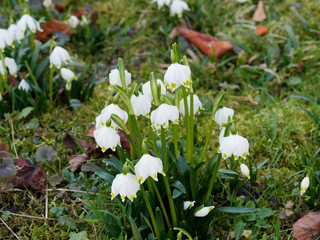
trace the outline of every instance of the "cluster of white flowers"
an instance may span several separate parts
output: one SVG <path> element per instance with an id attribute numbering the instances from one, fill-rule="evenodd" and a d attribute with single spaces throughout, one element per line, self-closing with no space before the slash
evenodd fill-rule
<path id="1" fill-rule="evenodd" d="M 184 10 L 188 11 L 189 9 L 188 4 L 183 0 L 153 0 L 153 2 L 157 3 L 158 7 L 158 8 L 162 8 L 165 5 L 170 7 L 170 15 L 178 15 L 180 18 Z"/>
<path id="2" fill-rule="evenodd" d="M 18 68 L 16 63 L 14 59 L 12 58 L 5 57 L 4 62 L 5 62 L 5 66 L 4 67 L 1 60 L 0 63 L 0 74 L 3 75 L 5 74 L 5 67 L 7 67 L 9 71 L 9 75 L 10 74 L 16 77 L 17 75 L 17 70 Z"/>

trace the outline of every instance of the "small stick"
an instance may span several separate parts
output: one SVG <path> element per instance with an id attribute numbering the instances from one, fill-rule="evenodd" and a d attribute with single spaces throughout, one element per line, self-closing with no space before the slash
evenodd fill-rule
<path id="1" fill-rule="evenodd" d="M 35 216 L 28 215 L 18 214 L 10 212 L 10 215 L 22 217 L 31 218 L 45 220 L 52 220 L 56 221 L 57 219 L 52 218 L 48 218 Z M 0 212 L 5 212 L 2 210 L 0 210 Z"/>
<path id="2" fill-rule="evenodd" d="M 12 134 L 12 141 L 14 149 L 16 156 L 17 160 L 18 158 L 18 156 L 15 144 L 14 136 L 13 121 L 14 120 L 10 119 Z"/>
<path id="3" fill-rule="evenodd" d="M 17 239 L 19 239 L 19 238 L 10 228 L 3 220 L 0 216 L 0 219 L 5 226 L 10 230 Z"/>
<path id="4" fill-rule="evenodd" d="M 46 191 L 45 200 L 45 217 L 47 220 L 48 216 L 48 191 Z M 48 188 L 48 185 L 47 186 Z"/>

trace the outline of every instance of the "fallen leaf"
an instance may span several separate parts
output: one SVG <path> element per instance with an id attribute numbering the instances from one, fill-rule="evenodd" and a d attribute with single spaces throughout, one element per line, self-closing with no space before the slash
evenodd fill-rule
<path id="1" fill-rule="evenodd" d="M 71 172 L 75 172 L 79 167 L 82 163 L 86 163 L 88 159 L 88 156 L 85 154 L 78 155 L 80 154 L 76 155 L 74 155 L 70 157 L 70 162 L 69 160 L 70 167 L 69 169 Z"/>
<path id="2" fill-rule="evenodd" d="M 17 166 L 21 167 L 17 172 L 17 174 L 13 180 L 12 181 L 12 182 L 14 186 L 19 188 L 30 187 L 30 186 L 35 189 L 39 189 L 43 190 L 45 189 L 45 185 L 46 177 L 45 173 L 41 168 L 41 163 L 37 166 L 33 166 L 31 165 L 29 160 L 25 158 L 19 157 L 18 156 Z"/>
<path id="3" fill-rule="evenodd" d="M 90 127 L 86 134 L 86 136 L 90 137 L 94 137 L 95 123 L 94 125 Z"/>
<path id="4" fill-rule="evenodd" d="M 36 160 L 46 162 L 50 162 L 54 160 L 55 160 L 57 153 L 52 147 L 46 145 L 44 146 L 40 146 L 42 147 L 38 148 L 35 154 L 35 156 Z"/>
<path id="5" fill-rule="evenodd" d="M 0 140 L 0 152 L 9 152 L 9 146 L 4 142 Z"/>
<path id="6" fill-rule="evenodd" d="M 61 171 L 57 174 L 55 174 L 49 177 L 48 180 L 49 184 L 54 187 L 62 182 L 64 178 L 64 174 L 63 171 Z"/>
<path id="7" fill-rule="evenodd" d="M 55 33 L 60 32 L 65 34 L 70 38 L 72 34 L 72 27 L 67 24 L 59 21 L 55 19 L 52 19 L 51 21 L 43 23 L 41 27 L 43 30 L 42 32 L 38 31 L 36 33 L 37 37 L 43 42 L 46 42 L 51 39 L 51 38 Z"/>
<path id="8" fill-rule="evenodd" d="M 10 88 L 13 88 L 11 87 L 19 85 L 19 81 L 16 79 L 17 78 L 12 75 L 10 73 L 8 76 L 8 83 Z"/>
<path id="9" fill-rule="evenodd" d="M 52 4 L 53 6 L 59 13 L 63 13 L 64 12 L 64 8 L 60 5 L 55 3 Z"/>
<path id="10" fill-rule="evenodd" d="M 286 208 L 288 209 L 293 208 L 294 204 L 295 203 L 291 200 L 290 200 L 286 202 L 285 207 Z"/>
<path id="11" fill-rule="evenodd" d="M 284 219 L 294 214 L 294 212 L 290 210 L 286 209 L 284 209 L 280 212 L 279 217 L 280 219 Z"/>
<path id="12" fill-rule="evenodd" d="M 293 237 L 297 240 L 311 240 L 316 239 L 316 237 L 320 232 L 320 212 L 311 212 L 301 218 L 293 224 Z"/>
<path id="13" fill-rule="evenodd" d="M 252 230 L 244 230 L 242 236 L 246 237 L 244 238 L 249 238 L 251 236 L 252 232 Z"/>
<path id="14" fill-rule="evenodd" d="M 298 70 L 304 66 L 305 64 L 306 63 L 302 61 L 298 63 L 296 67 L 297 71 Z"/>
<path id="15" fill-rule="evenodd" d="M 252 18 L 253 21 L 257 22 L 261 22 L 267 18 L 266 14 L 265 13 L 264 8 L 263 1 L 259 1 L 258 5 L 256 9 Z"/>
<path id="16" fill-rule="evenodd" d="M 217 38 L 198 32 L 189 29 L 183 26 L 178 26 L 177 29 L 180 35 L 181 35 L 198 48 L 205 54 L 211 58 L 215 53 L 216 58 L 220 58 L 222 56 L 227 52 L 232 49 L 233 49 L 233 45 L 227 41 L 218 40 Z"/>
<path id="17" fill-rule="evenodd" d="M 76 142 L 78 142 L 82 148 L 86 149 L 88 145 L 89 144 L 85 141 L 81 139 L 75 137 L 70 134 L 71 133 L 66 132 L 66 136 L 63 140 L 64 144 L 68 147 L 72 149 L 74 149 L 78 148 L 78 146 Z"/>
<path id="18" fill-rule="evenodd" d="M 101 151 L 100 148 L 98 148 L 96 143 L 94 142 L 88 142 L 87 148 L 86 150 L 86 154 L 92 154 L 92 153 Z"/>
<path id="19" fill-rule="evenodd" d="M 97 22 L 96 21 L 99 19 L 99 15 L 97 10 L 94 10 L 91 14 L 90 19 L 93 24 Z M 103 13 L 105 12 L 101 12 L 101 14 Z"/>
<path id="20" fill-rule="evenodd" d="M 2 162 L 0 162 L 0 187 L 2 182 L 3 183 L 7 182 L 11 180 L 15 177 L 17 171 L 16 169 L 16 165 L 14 165 L 13 160 L 13 159 L 9 157 L 6 157 L 2 159 Z"/>
<path id="21" fill-rule="evenodd" d="M 265 26 L 261 25 L 257 25 L 256 28 L 256 34 L 259 36 L 264 36 L 267 32 L 268 28 Z"/>
<path id="22" fill-rule="evenodd" d="M 82 8 L 70 14 L 72 15 L 78 17 L 76 18 L 81 18 L 81 16 L 89 14 L 88 13 L 88 12 L 87 8 Z"/>

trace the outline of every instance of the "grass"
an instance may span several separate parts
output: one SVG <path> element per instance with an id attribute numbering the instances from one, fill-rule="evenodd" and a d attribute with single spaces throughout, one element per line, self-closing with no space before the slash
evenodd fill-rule
<path id="1" fill-rule="evenodd" d="M 266 164 L 258 171 L 257 184 L 253 186 L 244 185 L 233 199 L 234 204 L 240 204 L 243 195 L 254 202 L 258 208 L 272 208 L 274 215 L 266 219 L 268 227 L 259 233 L 260 238 L 264 232 L 268 235 L 273 234 L 279 214 L 284 208 L 285 203 L 290 200 L 294 201 L 294 214 L 286 219 L 280 221 L 281 239 L 290 238 L 290 229 L 293 223 L 308 211 L 319 210 L 319 206 L 309 207 L 303 199 L 295 195 L 303 175 L 302 151 L 309 160 L 319 147 L 320 138 L 319 129 L 320 105 L 305 98 L 319 99 L 320 82 L 319 77 L 319 16 L 320 4 L 315 1 L 300 0 L 301 8 L 290 7 L 294 1 L 265 1 L 268 19 L 263 23 L 270 29 L 265 37 L 257 37 L 251 28 L 254 24 L 251 19 L 253 9 L 249 3 L 241 4 L 234 1 L 204 1 L 190 1 L 192 11 L 185 16 L 187 24 L 195 30 L 228 40 L 246 52 L 243 56 L 230 52 L 219 60 L 211 61 L 181 37 L 176 38 L 181 50 L 190 49 L 198 55 L 200 60 L 191 62 L 197 93 L 205 104 L 206 110 L 199 118 L 197 129 L 200 142 L 205 139 L 209 125 L 206 117 L 210 114 L 210 105 L 215 95 L 221 88 L 226 91 L 224 106 L 231 107 L 236 111 L 235 120 L 239 133 L 250 140 L 250 160 L 254 166 L 266 160 Z M 168 35 L 177 22 L 177 18 L 169 20 L 167 10 L 158 10 L 154 4 L 142 0 L 126 1 L 87 1 L 93 9 L 100 9 L 101 13 L 100 23 L 93 28 L 88 36 L 81 38 L 81 33 L 76 34 L 67 45 L 68 50 L 81 62 L 91 66 L 90 72 L 97 71 L 98 78 L 104 78 L 116 64 L 118 56 L 124 59 L 126 69 L 134 74 L 133 79 L 145 83 L 151 70 L 160 77 L 166 68 L 158 65 L 170 63 Z M 56 220 L 35 219 L 21 216 L 11 216 L 4 222 L 22 239 L 68 239 L 71 232 L 87 231 L 89 239 L 106 239 L 103 215 L 100 220 L 85 221 L 80 219 L 81 214 L 93 214 L 88 205 L 92 201 L 98 209 L 107 209 L 106 205 L 115 208 L 105 195 L 108 185 L 94 176 L 78 172 L 56 187 L 67 189 L 71 183 L 78 184 L 84 192 L 96 186 L 99 194 L 95 195 L 58 191 L 49 191 L 49 217 Z M 1 121 L 0 139 L 9 144 L 11 153 L 16 148 L 19 156 L 33 157 L 36 150 L 43 145 L 56 146 L 62 169 L 68 167 L 68 159 L 71 155 L 81 153 L 79 149 L 68 149 L 63 143 L 63 130 L 85 134 L 104 105 L 106 101 L 112 101 L 112 96 L 107 93 L 107 82 L 105 81 L 96 86 L 94 97 L 86 102 L 77 110 L 72 110 L 66 106 L 59 106 L 51 112 L 36 118 L 32 116 L 18 120 L 19 113 L 15 112 L 6 119 Z M 0 192 L 0 210 L 19 214 L 45 217 L 45 192 L 30 190 Z M 234 231 L 236 215 L 220 214 L 214 218 L 212 227 L 219 237 L 225 236 Z M 211 138 L 209 145 L 208 160 L 215 154 L 218 142 L 216 138 Z M 1 223 L 0 228 L 0 239 L 13 239 L 13 235 Z M 71 12 L 81 5 L 78 1 L 66 1 L 66 9 Z M 226 203 L 230 197 L 226 191 L 217 198 L 217 203 Z M 95 162 L 99 164 L 104 157 L 100 155 L 93 155 Z M 10 119 L 13 119 L 14 143 L 12 141 Z M 51 213 L 53 207 L 61 207 L 61 213 Z M 299 70 L 295 67 L 302 61 L 306 63 Z M 217 137 L 220 129 L 214 128 Z M 53 168 L 59 169 L 58 162 Z M 319 162 L 319 155 L 314 159 Z"/>

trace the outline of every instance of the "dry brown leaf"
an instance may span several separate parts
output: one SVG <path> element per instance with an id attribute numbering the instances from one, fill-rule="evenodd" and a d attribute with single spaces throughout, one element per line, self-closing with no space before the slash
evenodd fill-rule
<path id="1" fill-rule="evenodd" d="M 285 207 L 286 208 L 288 209 L 293 208 L 294 204 L 295 203 L 291 200 L 290 200 L 286 202 Z"/>
<path id="2" fill-rule="evenodd" d="M 76 18 L 81 18 L 81 16 L 89 14 L 88 13 L 88 12 L 87 8 L 82 8 L 70 14 L 72 15 L 78 17 Z"/>
<path id="3" fill-rule="evenodd" d="M 305 64 L 306 63 L 302 61 L 298 63 L 296 67 L 297 71 L 298 70 L 304 66 Z"/>
<path id="4" fill-rule="evenodd" d="M 264 8 L 263 1 L 259 1 L 258 5 L 256 9 L 252 18 L 253 21 L 257 22 L 261 22 L 267 18 L 266 14 L 265 13 Z"/>
<path id="5" fill-rule="evenodd" d="M 70 134 L 71 133 L 66 132 L 66 136 L 63 140 L 64 144 L 68 147 L 72 149 L 76 149 L 78 146 L 76 142 L 78 141 L 78 142 L 82 148 L 87 148 L 88 144 L 87 142 L 81 139 L 75 137 Z"/>
<path id="6" fill-rule="evenodd" d="M 38 31 L 36 33 L 37 37 L 43 42 L 46 42 L 51 39 L 51 37 L 55 34 L 53 33 L 60 32 L 65 34 L 69 37 L 71 37 L 72 33 L 72 27 L 67 24 L 59 21 L 55 19 L 53 19 L 49 22 L 47 22 L 43 23 L 41 27 L 43 30 L 42 32 Z"/>
<path id="7" fill-rule="evenodd" d="M 191 30 L 183 26 L 178 26 L 177 29 L 180 35 L 181 35 L 198 48 L 205 54 L 211 58 L 215 53 L 216 58 L 220 58 L 222 56 L 227 52 L 233 48 L 233 45 L 227 41 L 222 41 L 217 39 L 217 38 L 201 33 Z"/>
<path id="8" fill-rule="evenodd" d="M 265 26 L 261 25 L 257 25 L 256 28 L 256 34 L 259 36 L 264 36 L 267 32 L 268 28 Z"/>
<path id="9" fill-rule="evenodd" d="M 294 212 L 290 210 L 286 209 L 284 209 L 280 212 L 279 217 L 280 219 L 284 219 L 294 214 Z"/>
<path id="10" fill-rule="evenodd" d="M 69 162 L 70 166 L 69 170 L 72 172 L 75 172 L 79 167 L 81 165 L 84 163 L 86 163 L 88 159 L 88 156 L 86 154 L 83 154 L 79 155 L 74 155 L 70 157 L 70 161 Z"/>
<path id="11" fill-rule="evenodd" d="M 244 238 L 249 238 L 251 236 L 252 232 L 252 230 L 244 230 L 242 236 L 246 237 Z"/>
<path id="12" fill-rule="evenodd" d="M 311 212 L 301 218 L 293 224 L 293 237 L 297 240 L 311 240 L 316 239 L 316 237 L 320 232 L 320 212 Z"/>
<path id="13" fill-rule="evenodd" d="M 53 7 L 60 13 L 63 13 L 64 12 L 64 8 L 60 5 L 55 3 L 53 3 Z"/>

